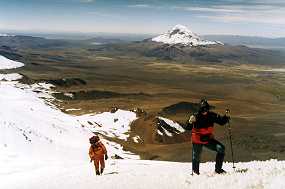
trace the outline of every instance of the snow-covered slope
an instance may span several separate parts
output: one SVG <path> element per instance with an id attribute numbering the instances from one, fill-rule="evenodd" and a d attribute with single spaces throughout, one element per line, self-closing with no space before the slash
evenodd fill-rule
<path id="1" fill-rule="evenodd" d="M 51 85 L 43 83 L 34 84 L 30 86 L 18 83 L 16 80 L 21 79 L 22 75 L 15 73 L 13 74 L 0 74 L 0 140 L 0 165 L 1 169 L 0 174 L 19 172 L 29 169 L 35 169 L 39 164 L 45 166 L 54 164 L 58 164 L 70 162 L 88 162 L 89 137 L 94 134 L 78 121 L 79 117 L 69 115 L 62 112 L 50 103 L 54 98 L 49 94 Z M 125 158 L 133 158 L 138 159 L 138 157 L 124 151 L 120 145 L 104 140 L 103 141 L 108 144 L 108 149 L 110 157 L 115 154 Z M 16 67 L 23 64 L 18 63 L 3 57 L 0 61 L 1 69 Z M 117 115 L 117 118 L 124 121 L 118 123 L 128 126 L 124 119 Z"/>
<path id="2" fill-rule="evenodd" d="M 65 158 L 69 159 L 81 154 L 81 157 L 87 158 L 86 151 L 88 147 L 88 138 L 93 134 L 78 120 L 82 120 L 82 116 L 78 117 L 66 114 L 51 106 L 40 97 L 48 98 L 49 94 L 43 94 L 45 87 L 49 87 L 49 85 L 39 84 L 31 86 L 23 85 L 16 82 L 3 82 L 2 80 L 0 87 L 0 107 L 6 107 L 0 113 L 1 118 L 0 123 L 1 127 L 0 136 L 0 146 L 3 146 L 11 151 L 17 152 L 14 156 L 16 157 L 24 155 L 28 157 L 31 153 L 37 157 L 42 156 L 48 158 L 52 157 L 57 158 Z M 113 125 L 113 130 L 116 130 L 116 125 L 112 124 L 113 119 L 109 119 L 110 117 L 106 116 L 105 121 L 109 127 L 104 130 L 108 131 Z M 117 122 L 128 128 L 128 122 L 124 122 L 124 118 L 117 114 L 113 115 L 119 118 L 116 118 L 123 121 Z M 122 148 L 114 143 L 110 145 L 117 149 Z M 115 153 L 118 154 L 122 157 L 125 157 L 119 151 L 111 150 Z M 93 117 L 89 115 L 90 121 L 91 121 L 99 117 L 101 115 Z M 72 152 L 75 154 L 66 157 L 66 152 Z M 133 112 L 124 111 L 125 114 L 130 114 Z M 124 132 L 122 132 L 120 136 L 124 136 Z M 103 130 L 98 128 L 98 132 Z"/>
<path id="3" fill-rule="evenodd" d="M 175 44 L 181 44 L 187 46 L 198 46 L 202 45 L 203 46 L 208 45 L 223 44 L 219 42 L 217 42 L 204 40 L 196 34 L 194 33 L 186 27 L 182 25 L 176 25 L 176 26 L 167 32 L 163 34 L 156 37 L 152 38 L 152 41 L 157 42 L 159 42 L 172 45 Z"/>
<path id="4" fill-rule="evenodd" d="M 5 57 L 0 55 L 0 69 L 9 69 L 16 68 L 24 66 L 24 64 L 20 62 L 15 61 L 8 59 Z"/>
<path id="5" fill-rule="evenodd" d="M 78 117 L 78 120 L 84 125 L 88 127 L 94 132 L 100 133 L 103 135 L 111 137 L 115 137 L 126 141 L 129 136 L 128 131 L 130 130 L 130 126 L 131 122 L 137 119 L 136 114 L 133 112 L 121 110 L 120 109 L 113 113 L 109 112 L 106 112 L 94 115 L 95 114 L 89 114 L 81 116 Z"/>
<path id="6" fill-rule="evenodd" d="M 177 134 L 185 132 L 185 129 L 179 124 L 173 121 L 166 118 L 160 117 L 157 118 L 163 121 L 169 126 L 171 127 L 174 132 L 175 133 Z M 168 133 L 168 136 L 172 136 L 172 134 L 169 135 Z M 166 129 L 165 127 L 164 129 Z M 162 127 L 163 129 L 163 126 Z"/>
<path id="7" fill-rule="evenodd" d="M 18 80 L 22 78 L 22 75 L 21 75 L 17 73 L 13 73 L 11 74 L 0 74 L 0 81 L 13 81 Z"/>
<path id="8" fill-rule="evenodd" d="M 40 156 L 52 153 L 56 156 L 54 149 L 60 148 L 65 149 L 82 149 L 81 145 L 85 142 L 89 134 L 81 128 L 81 125 L 72 117 L 62 113 L 59 111 L 51 107 L 46 105 L 44 101 L 38 97 L 38 95 L 34 92 L 15 87 L 10 82 L 2 82 L 0 86 L 0 107 L 6 107 L 0 112 L 1 118 L 0 122 L 1 126 L 1 134 L 0 143 L 4 145 L 7 148 L 19 153 L 19 155 L 29 155 L 33 153 Z"/>
<path id="9" fill-rule="evenodd" d="M 225 169 L 230 172 L 225 175 L 219 175 L 213 174 L 214 163 L 205 163 L 201 164 L 201 175 L 197 176 L 191 176 L 191 163 L 162 162 L 156 161 L 128 160 L 109 160 L 105 172 L 104 176 L 96 176 L 91 164 L 87 163 L 80 164 L 76 164 L 69 166 L 62 164 L 43 167 L 41 169 L 29 170 L 22 172 L 1 174 L 0 187 L 4 189 L 39 189 L 37 188 L 46 189 L 89 189 L 93 188 L 108 189 L 155 189 L 159 188 L 166 189 L 285 189 L 285 184 L 284 180 L 285 176 L 285 162 L 273 160 L 262 162 L 258 161 L 245 163 L 238 163 L 237 166 L 240 169 L 248 169 L 247 173 L 241 173 L 233 172 L 230 162 L 225 164 Z"/>

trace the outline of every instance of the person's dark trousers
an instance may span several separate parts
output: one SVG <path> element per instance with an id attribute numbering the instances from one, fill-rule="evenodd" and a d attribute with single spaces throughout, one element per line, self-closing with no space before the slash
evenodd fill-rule
<path id="1" fill-rule="evenodd" d="M 207 147 L 209 149 L 217 152 L 216 159 L 215 171 L 223 169 L 222 168 L 223 162 L 225 154 L 225 148 L 223 144 L 218 141 L 214 139 L 211 139 L 208 144 L 197 144 L 193 143 L 192 154 L 192 171 L 193 169 L 194 173 L 199 174 L 199 167 L 200 159 L 202 151 L 203 146 Z"/>

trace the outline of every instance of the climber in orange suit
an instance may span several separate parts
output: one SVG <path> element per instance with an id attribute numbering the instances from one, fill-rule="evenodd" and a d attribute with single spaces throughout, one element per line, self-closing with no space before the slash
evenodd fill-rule
<path id="1" fill-rule="evenodd" d="M 103 172 L 105 167 L 105 160 L 107 160 L 108 159 L 106 147 L 104 145 L 100 140 L 101 139 L 97 136 L 94 136 L 89 139 L 91 145 L 89 149 L 89 156 L 91 160 L 90 161 L 90 162 L 94 161 L 95 171 L 96 171 L 96 175 L 102 175 Z"/>

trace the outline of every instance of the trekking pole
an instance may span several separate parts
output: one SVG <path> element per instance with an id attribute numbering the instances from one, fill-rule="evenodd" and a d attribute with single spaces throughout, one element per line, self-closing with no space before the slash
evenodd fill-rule
<path id="1" fill-rule="evenodd" d="M 231 150 L 232 161 L 233 165 L 233 167 L 234 171 L 236 167 L 235 168 L 234 161 L 234 155 L 232 141 L 232 136 L 231 127 L 230 120 L 228 120 L 228 128 L 229 138 Z M 229 116 L 230 111 L 228 108 L 226 111 L 226 115 L 227 113 Z"/>
<path id="2" fill-rule="evenodd" d="M 191 167 L 192 172 L 191 175 L 193 176 L 194 175 L 193 170 L 193 143 L 192 146 L 192 164 L 191 165 L 192 169 Z M 192 131 L 191 134 L 192 136 Z"/>
<path id="3" fill-rule="evenodd" d="M 191 171 L 192 171 L 191 175 L 193 176 L 194 175 L 193 166 L 193 140 L 192 142 L 192 152 L 191 156 L 192 154 L 191 160 L 192 158 L 192 163 L 191 168 L 192 166 Z M 195 123 L 196 119 L 193 123 L 193 120 L 191 120 L 192 128 L 191 129 L 191 139 L 192 137 L 193 128 L 195 127 Z M 190 121 L 189 119 L 188 123 Z M 191 117 L 189 118 L 191 119 Z"/>

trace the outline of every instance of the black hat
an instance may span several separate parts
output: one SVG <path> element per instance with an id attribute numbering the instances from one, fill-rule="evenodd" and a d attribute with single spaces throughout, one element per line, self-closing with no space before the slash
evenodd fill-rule
<path id="1" fill-rule="evenodd" d="M 201 112 L 205 112 L 209 111 L 210 107 L 210 106 L 207 101 L 206 99 L 202 99 L 200 102 L 199 112 L 200 111 Z"/>

